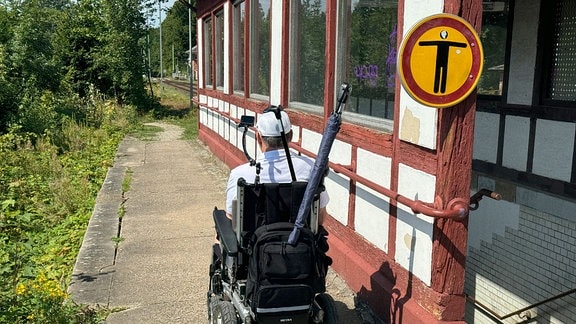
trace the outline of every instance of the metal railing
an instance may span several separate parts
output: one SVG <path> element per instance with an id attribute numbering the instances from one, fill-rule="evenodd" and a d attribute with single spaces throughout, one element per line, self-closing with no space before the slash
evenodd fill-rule
<path id="1" fill-rule="evenodd" d="M 495 311 L 490 308 L 472 297 L 473 296 L 466 295 L 466 298 L 475 305 L 479 306 L 483 310 L 488 313 L 493 317 L 501 322 L 506 319 L 511 317 L 517 315 L 523 320 L 528 320 L 534 318 L 536 315 L 529 311 L 529 310 L 563 297 L 567 296 L 571 294 L 576 293 L 576 288 L 575 288 L 554 296 L 541 301 L 522 308 L 512 312 L 504 315 L 500 315 Z"/>

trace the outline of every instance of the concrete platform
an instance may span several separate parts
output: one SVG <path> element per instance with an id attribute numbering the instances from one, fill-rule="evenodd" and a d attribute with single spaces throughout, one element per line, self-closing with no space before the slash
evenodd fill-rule
<path id="1" fill-rule="evenodd" d="M 208 274 L 214 231 L 212 212 L 215 206 L 223 209 L 225 202 L 225 188 L 229 170 L 200 143 L 180 139 L 183 130 L 177 126 L 160 123 L 154 123 L 163 129 L 153 141 L 143 141 L 128 137 L 119 146 L 114 166 L 110 169 L 100 192 L 74 269 L 69 291 L 75 302 L 106 307 L 114 310 L 105 323 L 207 323 L 206 293 L 208 288 Z M 349 324 L 373 322 L 368 313 L 356 310 L 354 304 L 354 294 L 337 274 L 331 270 L 327 283 L 328 291 L 335 299 L 341 322 Z M 122 183 L 128 174 L 132 178 L 129 192 L 122 193 Z"/>

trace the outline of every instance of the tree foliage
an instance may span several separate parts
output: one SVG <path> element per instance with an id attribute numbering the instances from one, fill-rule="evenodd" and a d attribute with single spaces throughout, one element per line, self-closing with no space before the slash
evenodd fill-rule
<path id="1" fill-rule="evenodd" d="M 98 191 L 114 156 L 118 143 L 134 122 L 135 114 L 157 107 L 156 102 L 146 91 L 143 76 L 146 72 L 144 56 L 147 28 L 143 0 L 0 0 L 0 323 L 97 323 L 102 321 L 68 299 L 66 290 L 74 262 Z"/>
<path id="2" fill-rule="evenodd" d="M 122 105 L 127 104 L 135 106 L 141 111 L 149 110 L 154 102 L 147 94 L 142 76 L 146 73 L 144 57 L 145 45 L 143 40 L 148 32 L 144 12 L 145 4 L 138 0 L 115 1 L 83 0 L 74 1 L 64 0 L 30 0 L 26 1 L 6 0 L 0 3 L 0 109 L 0 133 L 6 132 L 9 125 L 21 125 L 24 131 L 40 133 L 58 126 L 62 115 L 81 119 L 88 116 L 85 103 L 96 93 L 115 100 Z M 38 111 L 37 105 L 50 102 L 50 105 L 43 107 L 51 111 Z M 56 118 L 41 126 L 39 122 L 48 116 Z"/>
<path id="3" fill-rule="evenodd" d="M 179 1 L 175 1 L 174 5 L 165 13 L 163 13 L 162 30 L 162 59 L 163 75 L 180 72 L 183 74 L 190 70 L 187 66 L 188 62 L 189 38 L 189 12 L 188 7 Z M 160 75 L 160 27 L 154 27 L 149 30 L 149 36 L 146 40 L 150 52 L 150 66 L 152 74 L 157 76 Z M 196 36 L 195 13 L 192 11 L 192 46 L 196 45 Z M 149 14 L 149 22 L 153 19 L 152 15 L 158 15 L 157 11 Z M 190 0 L 185 2 L 187 2 L 194 6 L 196 1 Z"/>

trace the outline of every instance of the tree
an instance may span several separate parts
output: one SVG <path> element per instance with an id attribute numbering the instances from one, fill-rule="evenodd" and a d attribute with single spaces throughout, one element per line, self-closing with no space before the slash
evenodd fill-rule
<path id="1" fill-rule="evenodd" d="M 164 70 L 168 70 L 172 72 L 172 67 L 183 70 L 182 65 L 187 64 L 188 56 L 186 52 L 189 48 L 189 15 L 188 6 L 177 0 L 167 12 L 165 18 L 162 23 L 162 56 L 163 60 L 162 65 Z M 160 55 L 160 42 L 159 27 L 149 29 L 149 45 L 151 61 L 149 63 L 153 74 L 159 75 L 160 69 L 159 59 Z M 196 25 L 192 24 L 192 36 L 193 46 L 195 45 L 196 35 Z M 149 12 L 150 21 L 154 13 Z M 172 55 L 172 48 L 174 48 L 174 62 Z M 191 0 L 192 6 L 195 6 L 195 1 Z M 195 16 L 191 19 L 195 22 Z"/>
<path id="2" fill-rule="evenodd" d="M 15 85 L 11 82 L 9 73 L 8 72 L 9 65 L 8 58 L 7 60 L 9 44 L 12 37 L 11 24 L 14 20 L 10 11 L 5 7 L 0 7 L 0 134 L 6 128 L 9 120 L 13 119 L 17 111 L 17 94 Z"/>
<path id="3" fill-rule="evenodd" d="M 187 62 L 188 57 L 186 52 L 189 48 L 189 17 L 188 8 L 180 2 L 175 2 L 172 8 L 168 12 L 166 18 L 162 23 L 163 33 L 163 40 L 165 43 L 164 51 L 169 51 L 169 56 L 164 52 L 162 57 L 166 57 L 170 68 L 174 67 L 175 72 L 183 67 Z M 195 24 L 193 24 L 194 32 L 195 30 Z M 192 40 L 196 40 L 195 36 Z"/>
<path id="4" fill-rule="evenodd" d="M 128 0 L 124 1 L 106 0 L 103 4 L 103 14 L 108 32 L 103 35 L 104 45 L 96 54 L 96 62 L 104 67 L 104 74 L 111 79 L 113 83 L 112 90 L 115 97 L 121 102 L 127 101 L 138 106 L 145 104 L 146 98 L 143 76 L 145 72 L 143 60 L 143 50 L 139 40 L 145 36 L 145 20 L 141 10 L 139 0 Z"/>

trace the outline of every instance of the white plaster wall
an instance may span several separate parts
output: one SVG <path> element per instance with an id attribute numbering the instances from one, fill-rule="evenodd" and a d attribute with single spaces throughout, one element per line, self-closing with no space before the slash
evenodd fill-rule
<path id="1" fill-rule="evenodd" d="M 474 137 L 473 158 L 478 160 L 496 163 L 498 147 L 499 123 L 500 116 L 498 114 L 494 114 L 481 112 L 477 112 L 475 122 Z"/>
<path id="2" fill-rule="evenodd" d="M 348 221 L 349 195 L 349 178 L 331 171 L 325 179 L 325 185 L 330 197 L 330 201 L 327 207 L 327 212 L 342 224 L 347 225 Z M 347 165 L 351 164 L 351 146 L 347 143 L 335 139 L 329 158 L 331 162 Z M 305 129 L 302 129 L 302 133 L 301 146 L 305 149 L 315 154 L 317 153 L 322 139 L 322 134 Z"/>
<path id="3" fill-rule="evenodd" d="M 246 143 L 247 151 L 252 158 L 256 158 L 259 151 L 257 148 L 256 136 L 255 131 L 249 129 L 246 135 Z M 242 151 L 242 142 L 243 141 L 239 140 L 239 147 Z"/>
<path id="4" fill-rule="evenodd" d="M 270 105 L 279 105 L 281 101 L 282 61 L 282 36 L 283 8 L 282 1 L 271 1 L 271 38 L 270 42 L 271 44 L 270 63 L 271 61 L 270 72 L 271 77 L 270 86 Z"/>
<path id="5" fill-rule="evenodd" d="M 239 130 L 234 122 L 230 121 L 229 132 L 229 142 L 236 147 L 238 147 L 238 143 L 240 140 L 240 148 L 241 146 L 241 133 L 239 133 Z M 240 138 L 239 136 L 240 134 Z"/>
<path id="6" fill-rule="evenodd" d="M 431 280 L 432 252 L 432 236 L 433 224 L 416 217 L 411 213 L 406 212 L 398 208 L 396 231 L 396 255 L 395 253 L 396 262 L 412 273 L 428 286 L 430 286 Z"/>
<path id="7" fill-rule="evenodd" d="M 328 213 L 335 219 L 344 225 L 348 225 L 349 196 L 349 188 L 350 179 L 347 177 L 330 171 L 324 182 L 330 198 L 329 202 L 326 208 Z"/>
<path id="8" fill-rule="evenodd" d="M 399 135 L 401 140 L 408 142 L 431 149 L 436 149 L 437 125 L 438 112 L 436 108 L 425 106 L 417 102 L 401 87 L 400 96 L 400 112 Z"/>
<path id="9" fill-rule="evenodd" d="M 526 166 L 529 142 L 530 122 L 528 118 L 516 116 L 506 116 L 506 122 L 504 138 L 503 155 L 503 160 L 502 162 L 503 166 L 521 171 L 526 171 Z"/>
<path id="10" fill-rule="evenodd" d="M 398 187 L 398 193 L 401 195 L 414 200 L 420 200 L 429 203 L 434 203 L 436 178 L 435 176 L 413 168 L 403 164 L 399 164 Z M 419 214 L 415 216 L 432 224 L 434 218 Z M 405 205 L 399 204 L 399 208 L 404 210 L 409 213 L 412 213 L 411 209 Z"/>
<path id="11" fill-rule="evenodd" d="M 211 110 L 209 110 L 208 115 L 209 116 L 208 121 L 208 125 L 211 130 L 217 133 L 219 133 L 218 122 L 219 116 L 220 115 L 215 112 Z"/>
<path id="12" fill-rule="evenodd" d="M 240 116 L 238 112 L 238 107 L 236 105 L 232 104 L 230 104 L 230 114 L 231 118 L 241 119 L 240 118 Z"/>
<path id="13" fill-rule="evenodd" d="M 237 147 L 238 143 L 238 130 L 235 122 L 232 121 L 232 119 L 239 119 L 238 112 L 238 108 L 237 106 L 233 104 L 229 104 L 229 111 L 231 120 L 229 122 L 229 143 Z"/>
<path id="14" fill-rule="evenodd" d="M 364 185 L 358 184 L 356 191 L 356 196 L 354 225 L 357 233 L 361 235 L 367 240 L 386 253 L 388 253 L 389 227 L 389 198 L 372 190 Z"/>
<path id="15" fill-rule="evenodd" d="M 316 154 L 318 151 L 322 137 L 322 134 L 308 130 L 309 129 L 302 129 L 302 138 L 301 145 L 304 149 Z"/>
<path id="16" fill-rule="evenodd" d="M 345 142 L 336 139 L 333 144 L 329 156 L 329 161 L 340 164 L 345 165 L 351 165 L 351 145 Z"/>
<path id="17" fill-rule="evenodd" d="M 388 254 L 389 213 L 389 198 L 363 185 L 358 185 L 356 189 L 355 218 L 355 222 L 354 226 L 356 231 L 370 242 Z M 373 153 L 362 149 L 358 149 L 357 156 L 357 174 L 370 180 L 386 188 L 390 188 L 391 159 Z"/>
<path id="18" fill-rule="evenodd" d="M 357 149 L 357 174 L 374 182 L 386 188 L 390 188 L 391 176 L 391 158 L 382 156 L 360 148 Z"/>
<path id="19" fill-rule="evenodd" d="M 227 136 L 226 138 L 227 122 L 226 124 L 227 119 L 226 117 L 222 115 L 218 115 L 217 117 L 218 125 L 218 132 L 221 137 L 226 140 L 228 140 Z"/>
<path id="20" fill-rule="evenodd" d="M 207 109 L 205 107 L 201 106 L 199 108 L 199 118 L 200 122 L 202 125 L 206 125 L 207 121 Z"/>
<path id="21" fill-rule="evenodd" d="M 571 122 L 560 122 L 540 119 L 537 120 L 533 163 L 533 173 L 547 177 L 570 182 L 572 170 L 572 157 L 574 150 L 574 136 L 576 129 L 576 124 Z"/>
<path id="22" fill-rule="evenodd" d="M 404 0 L 404 35 L 406 35 L 409 29 L 413 26 L 419 21 L 424 18 L 435 14 L 442 13 L 444 9 L 444 0 Z"/>
<path id="23" fill-rule="evenodd" d="M 406 206 L 399 203 L 396 232 L 396 261 L 401 265 L 410 271 L 428 285 L 430 285 L 431 275 L 432 245 L 433 218 L 422 215 L 416 215 Z M 436 177 L 421 171 L 412 168 L 403 164 L 399 164 L 398 190 L 399 194 L 408 198 L 428 202 L 434 202 Z"/>
<path id="24" fill-rule="evenodd" d="M 508 103 L 528 105 L 532 104 L 532 97 L 535 68 L 537 45 L 538 21 L 540 5 L 540 0 L 524 0 L 521 4 L 514 6 L 514 25 L 512 31 L 512 37 L 510 66 L 507 99 Z"/>
<path id="25" fill-rule="evenodd" d="M 437 109 L 428 107 L 417 102 L 401 87 L 400 97 L 400 130 L 399 128 L 400 139 L 412 143 L 431 149 L 435 149 L 436 145 L 437 119 Z M 444 4 L 444 0 L 408 0 L 404 2 L 404 17 L 403 36 L 407 35 L 410 29 L 419 21 L 424 18 L 434 14 L 443 12 Z"/>
<path id="26" fill-rule="evenodd" d="M 329 158 L 330 162 L 338 163 L 344 165 L 350 165 L 352 160 L 352 147 L 350 144 L 343 142 L 339 140 L 334 140 L 330 153 Z M 308 130 L 309 129 L 302 129 L 302 148 L 303 148 L 315 154 L 317 153 L 319 148 L 322 141 L 322 134 Z"/>

